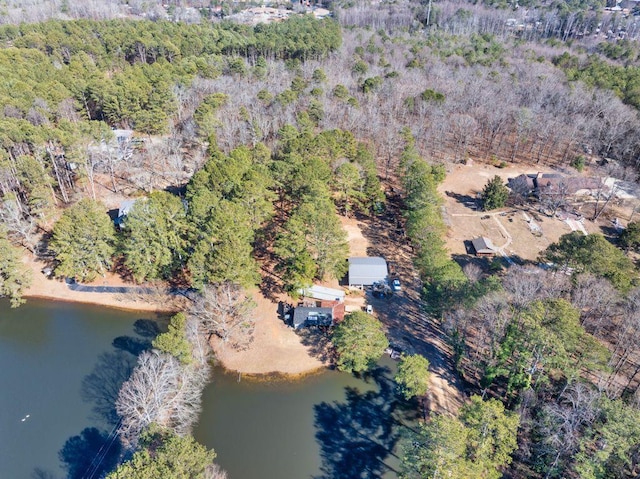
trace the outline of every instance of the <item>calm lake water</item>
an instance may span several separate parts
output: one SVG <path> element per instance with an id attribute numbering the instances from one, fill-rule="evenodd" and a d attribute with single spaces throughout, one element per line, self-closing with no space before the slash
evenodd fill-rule
<path id="1" fill-rule="evenodd" d="M 0 478 L 31 478 L 96 477 L 116 459 L 118 441 L 110 441 L 114 422 L 113 401 L 121 384 L 135 363 L 135 354 L 148 345 L 157 328 L 154 315 L 121 311 L 99 307 L 31 299 L 18 310 L 11 310 L 5 301 L 0 304 Z M 212 382 L 205 390 L 201 420 L 193 433 L 199 441 L 217 450 L 219 464 L 229 472 L 230 479 L 376 478 L 395 478 L 398 460 L 393 451 L 406 423 L 412 423 L 412 410 L 394 394 L 391 378 L 395 363 L 384 359 L 375 371 L 365 379 L 330 371 L 295 382 L 267 381 L 255 383 L 216 369 Z"/>

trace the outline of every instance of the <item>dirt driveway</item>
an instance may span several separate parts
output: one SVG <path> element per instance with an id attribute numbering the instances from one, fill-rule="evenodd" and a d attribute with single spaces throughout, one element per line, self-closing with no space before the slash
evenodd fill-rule
<path id="1" fill-rule="evenodd" d="M 421 282 L 412 262 L 412 251 L 398 224 L 401 213 L 398 197 L 390 197 L 387 204 L 387 212 L 383 216 L 360 219 L 362 234 L 370 245 L 367 250 L 368 256 L 383 256 L 389 263 L 391 277 L 400 279 L 403 289 L 387 298 L 374 298 L 369 290 L 365 295 L 367 302 L 373 306 L 374 312 L 387 328 L 390 343 L 405 352 L 421 354 L 430 361 L 429 411 L 454 415 L 464 401 L 461 382 L 455 371 L 451 360 L 452 352 L 444 340 L 444 336 L 435 321 L 424 313 L 421 306 Z"/>

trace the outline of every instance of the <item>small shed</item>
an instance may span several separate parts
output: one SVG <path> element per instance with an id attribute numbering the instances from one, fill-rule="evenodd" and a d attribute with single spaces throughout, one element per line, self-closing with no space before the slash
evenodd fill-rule
<path id="1" fill-rule="evenodd" d="M 299 293 L 306 297 L 320 300 L 329 301 L 336 301 L 343 302 L 345 297 L 345 292 L 342 290 L 325 287 L 317 285 L 313 285 L 313 286 L 299 290 Z"/>
<path id="2" fill-rule="evenodd" d="M 121 203 L 118 210 L 118 215 L 114 222 L 119 228 L 123 228 L 125 219 L 126 217 L 137 200 L 138 199 L 129 199 L 131 200 L 126 200 Z"/>
<path id="3" fill-rule="evenodd" d="M 477 256 L 488 256 L 496 254 L 496 249 L 490 239 L 483 237 L 479 237 L 472 240 L 472 244 L 474 248 L 475 252 Z"/>
<path id="4" fill-rule="evenodd" d="M 292 324 L 294 329 L 299 329 L 308 326 L 333 326 L 333 312 L 332 308 L 310 307 L 299 306 L 294 309 Z"/>
<path id="5" fill-rule="evenodd" d="M 132 199 L 130 200 L 126 200 L 121 203 L 119 207 L 118 213 L 118 217 L 125 216 L 129 213 L 136 201 L 136 199 Z"/>
<path id="6" fill-rule="evenodd" d="M 388 271 L 387 262 L 381 257 L 352 257 L 348 259 L 349 263 L 348 282 L 349 286 L 354 286 L 359 287 L 366 286 L 370 286 L 377 282 L 388 280 Z"/>
<path id="7" fill-rule="evenodd" d="M 131 140 L 132 139 L 134 134 L 134 130 L 122 129 L 112 129 L 113 133 L 116 140 L 118 144 L 122 144 L 127 142 Z"/>

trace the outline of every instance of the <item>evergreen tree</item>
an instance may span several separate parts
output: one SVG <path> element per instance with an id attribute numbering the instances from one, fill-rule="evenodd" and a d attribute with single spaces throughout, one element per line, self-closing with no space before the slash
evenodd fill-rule
<path id="1" fill-rule="evenodd" d="M 630 222 L 625 229 L 621 232 L 620 237 L 620 242 L 625 249 L 637 251 L 640 247 L 640 222 L 636 221 L 634 222 Z"/>
<path id="2" fill-rule="evenodd" d="M 478 477 L 499 479 L 502 475 L 499 468 L 511 464 L 511 455 L 517 448 L 517 435 L 520 419 L 516 413 L 505 411 L 504 405 L 498 400 L 492 398 L 484 402 L 480 396 L 472 396 L 470 403 L 463 406 L 460 412 L 460 419 L 467 429 L 468 457 L 472 461 Z"/>
<path id="3" fill-rule="evenodd" d="M 99 274 L 103 274 L 110 270 L 114 253 L 115 233 L 113 224 L 106 212 L 106 208 L 101 203 L 88 199 L 84 199 L 64 211 L 64 212 L 53 228 L 53 236 L 50 246 L 58 263 L 55 270 L 56 276 L 65 276 L 78 279 L 82 281 L 91 281 Z"/>
<path id="4" fill-rule="evenodd" d="M 126 217 L 124 228 L 123 250 L 125 255 L 125 264 L 131 270 L 136 281 L 140 281 L 168 278 L 186 261 L 187 236 L 189 229 L 186 219 L 185 207 L 180 198 L 167 192 L 153 192 L 148 198 L 137 200 Z"/>
<path id="5" fill-rule="evenodd" d="M 200 232 L 198 241 L 190 258 L 188 264 L 194 286 L 201 290 L 206 283 L 222 283 L 228 281 L 247 287 L 255 285 L 259 280 L 256 263 L 252 256 L 254 235 L 248 210 L 236 201 L 221 200 L 209 213 L 209 218 Z"/>
<path id="6" fill-rule="evenodd" d="M 166 353 L 170 354 L 180 361 L 181 363 L 186 365 L 192 363 L 192 348 L 190 343 L 187 339 L 185 330 L 187 317 L 184 313 L 179 313 L 171 317 L 168 327 L 168 331 L 159 335 L 153 340 L 152 344 L 154 348 Z"/>
<path id="7" fill-rule="evenodd" d="M 336 214 L 334 205 L 325 188 L 320 188 L 316 194 L 307 196 L 294 212 L 284 227 L 284 231 L 278 238 L 275 245 L 275 251 L 283 261 L 283 267 L 287 273 L 289 286 L 302 286 L 312 279 L 314 274 L 321 279 L 325 277 L 342 278 L 346 272 L 348 266 L 346 262 L 348 251 L 348 246 L 345 233 Z M 311 263 L 315 263 L 315 269 Z"/>
<path id="8" fill-rule="evenodd" d="M 640 466 L 640 411 L 632 406 L 624 403 L 622 399 L 612 400 L 604 397 L 600 400 L 598 416 L 592 428 L 588 429 L 581 442 L 580 452 L 576 456 L 575 470 L 582 479 L 606 479 L 629 478 L 633 477 L 633 471 L 637 471 Z"/>
<path id="9" fill-rule="evenodd" d="M 421 355 L 416 354 L 412 355 L 403 355 L 398 366 L 398 370 L 394 378 L 401 392 L 408 401 L 413 397 L 419 397 L 423 396 L 427 393 L 429 380 L 429 361 Z"/>
<path id="10" fill-rule="evenodd" d="M 579 232 L 572 232 L 561 237 L 558 242 L 550 245 L 546 250 L 541 253 L 541 258 L 545 261 L 554 263 L 558 267 L 572 268 L 579 272 L 586 271 L 608 279 L 618 289 L 624 292 L 628 291 L 637 280 L 637 272 L 632 261 L 600 234 L 591 234 L 586 236 Z"/>
<path id="11" fill-rule="evenodd" d="M 346 316 L 344 320 L 336 328 L 332 336 L 332 342 L 338 355 L 337 366 L 339 370 L 356 373 L 365 371 L 371 367 L 380 357 L 389 344 L 384 332 L 382 324 L 373 316 L 362 311 L 356 311 Z"/>
<path id="12" fill-rule="evenodd" d="M 167 430 L 153 426 L 140 437 L 140 449 L 128 460 L 107 476 L 107 479 L 154 479 L 161 478 L 184 479 L 205 479 L 210 476 L 206 472 L 212 468 L 216 455 L 213 450 L 209 450 L 195 441 L 191 436 L 181 437 Z"/>
<path id="13" fill-rule="evenodd" d="M 495 399 L 484 401 L 478 396 L 473 396 L 470 403 L 461 409 L 459 417 L 437 416 L 421 426 L 418 432 L 411 439 L 411 443 L 405 446 L 402 479 L 443 478 L 474 479 L 479 478 L 488 479 L 498 479 L 503 476 L 500 470 L 511 462 L 511 454 L 517 449 L 517 432 L 519 425 L 519 418 L 517 414 L 505 411 L 502 403 Z"/>
<path id="14" fill-rule="evenodd" d="M 10 299 L 11 307 L 16 307 L 25 302 L 22 296 L 25 289 L 28 288 L 31 282 L 31 275 L 22 264 L 21 259 L 20 250 L 12 245 L 7 237 L 6 231 L 0 224 L 0 297 L 7 297 Z"/>
<path id="15" fill-rule="evenodd" d="M 509 195 L 509 189 L 504 184 L 502 179 L 496 174 L 485 186 L 482 193 L 482 198 L 485 211 L 501 208 L 505 205 Z"/>
<path id="16" fill-rule="evenodd" d="M 466 458 L 468 439 L 468 431 L 458 419 L 445 416 L 436 416 L 430 421 L 421 425 L 417 434 L 413 437 L 410 445 L 405 446 L 402 462 L 402 479 L 422 479 L 426 478 L 441 479 L 451 478 L 462 479 L 474 479 L 470 465 Z"/>
<path id="17" fill-rule="evenodd" d="M 581 368 L 587 366 L 594 369 L 601 369 L 605 366 L 596 358 L 602 355 L 603 347 L 593 340 L 584 330 L 579 321 L 579 312 L 569 303 L 563 299 L 553 300 L 537 300 L 529 304 L 525 310 L 515 315 L 508 324 L 496 350 L 496 362 L 486 368 L 485 384 L 490 384 L 496 376 L 505 376 L 507 380 L 507 390 L 512 393 L 547 382 L 550 376 L 564 374 L 566 378 L 575 377 Z"/>
<path id="18" fill-rule="evenodd" d="M 349 214 L 354 207 L 358 207 L 364 199 L 363 189 L 364 185 L 364 180 L 361 175 L 361 173 L 356 164 L 349 162 L 345 162 L 336 169 L 335 179 L 336 181 L 335 186 L 338 193 L 338 200 L 342 203 L 345 216 L 349 216 Z"/>

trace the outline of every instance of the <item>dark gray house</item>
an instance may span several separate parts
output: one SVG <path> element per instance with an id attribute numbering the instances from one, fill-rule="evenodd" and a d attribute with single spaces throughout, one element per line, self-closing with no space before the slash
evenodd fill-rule
<path id="1" fill-rule="evenodd" d="M 370 286 L 378 282 L 388 280 L 388 271 L 387 262 L 381 257 L 352 257 L 348 259 L 349 263 L 348 282 L 349 286 L 361 287 L 366 286 Z"/>
<path id="2" fill-rule="evenodd" d="M 518 194 L 525 198 L 532 193 L 539 197 L 543 195 L 550 196 L 576 196 L 590 194 L 602 187 L 602 179 L 594 177 L 566 176 L 556 173 L 539 173 L 535 174 L 523 174 L 517 177 L 508 179 L 508 185 L 514 194 Z"/>
<path id="3" fill-rule="evenodd" d="M 309 326 L 333 326 L 333 308 L 311 307 L 298 306 L 294 308 L 292 323 L 293 329 L 298 329 Z"/>

